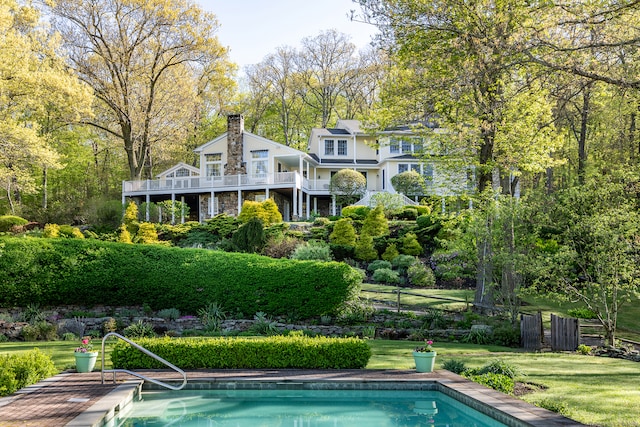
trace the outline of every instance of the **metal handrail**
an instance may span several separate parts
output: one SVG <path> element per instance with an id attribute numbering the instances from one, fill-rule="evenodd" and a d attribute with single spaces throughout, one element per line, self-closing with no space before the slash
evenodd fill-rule
<path id="1" fill-rule="evenodd" d="M 103 337 L 102 342 L 102 359 L 101 376 L 102 384 L 105 384 L 105 373 L 113 373 L 113 382 L 116 383 L 116 373 L 120 372 L 129 374 L 163 387 L 173 390 L 181 390 L 186 385 L 187 381 L 186 373 L 182 370 L 164 359 L 125 337 L 115 332 L 110 332 Z M 111 336 L 114 336 L 125 341 L 145 354 L 164 364 L 182 375 L 183 379 L 181 386 L 176 386 L 157 380 L 150 378 L 138 373 L 124 369 L 105 369 L 105 347 L 106 339 Z"/>

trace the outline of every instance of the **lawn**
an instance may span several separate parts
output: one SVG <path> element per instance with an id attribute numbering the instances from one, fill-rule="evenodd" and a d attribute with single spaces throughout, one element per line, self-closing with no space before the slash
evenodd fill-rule
<path id="1" fill-rule="evenodd" d="M 547 399 L 556 402 L 564 402 L 570 409 L 570 417 L 586 424 L 608 427 L 621 427 L 640 426 L 640 390 L 637 385 L 640 364 L 623 360 L 579 355 L 575 353 L 527 353 L 517 349 L 495 346 L 437 342 L 433 345 L 438 352 L 437 369 L 444 360 L 457 359 L 464 361 L 470 367 L 478 367 L 498 358 L 518 367 L 524 375 L 518 380 L 545 387 L 521 398 L 532 403 Z M 414 369 L 411 352 L 418 343 L 406 341 L 369 340 L 373 354 L 366 369 Z M 73 350 L 76 342 L 55 341 L 38 343 L 10 342 L 0 344 L 0 353 L 26 351 L 36 347 L 51 356 L 57 368 L 61 370 L 74 366 Z M 101 369 L 99 357 L 96 369 Z"/>

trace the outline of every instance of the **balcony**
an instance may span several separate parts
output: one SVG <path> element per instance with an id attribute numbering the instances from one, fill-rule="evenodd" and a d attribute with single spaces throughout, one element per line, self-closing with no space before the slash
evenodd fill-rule
<path id="1" fill-rule="evenodd" d="M 122 191 L 124 196 L 148 194 L 179 193 L 191 193 L 217 191 L 232 191 L 245 189 L 268 188 L 296 188 L 306 190 L 314 190 L 328 193 L 329 180 L 312 180 L 302 179 L 297 171 L 267 174 L 249 175 L 228 175 L 216 177 L 189 177 L 165 178 L 153 180 L 123 181 Z"/>

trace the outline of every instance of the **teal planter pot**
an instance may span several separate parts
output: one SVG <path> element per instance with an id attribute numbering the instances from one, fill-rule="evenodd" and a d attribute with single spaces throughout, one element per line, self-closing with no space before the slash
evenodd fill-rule
<path id="1" fill-rule="evenodd" d="M 437 353 L 435 351 L 429 352 L 418 352 L 414 351 L 413 355 L 416 366 L 416 372 L 433 372 Z"/>
<path id="2" fill-rule="evenodd" d="M 98 354 L 98 352 L 88 352 L 84 353 L 80 352 L 74 352 L 75 359 L 76 363 L 76 369 L 78 373 L 85 373 L 92 372 L 95 366 Z"/>

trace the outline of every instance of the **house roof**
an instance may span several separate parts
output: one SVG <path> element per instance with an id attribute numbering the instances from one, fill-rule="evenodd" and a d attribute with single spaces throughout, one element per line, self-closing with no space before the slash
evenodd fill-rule
<path id="1" fill-rule="evenodd" d="M 332 128 L 328 128 L 326 129 L 330 134 L 335 135 L 350 135 L 350 132 L 345 129 Z"/>
<path id="2" fill-rule="evenodd" d="M 157 174 L 156 177 L 160 177 L 165 176 L 173 172 L 182 168 L 185 168 L 199 175 L 200 173 L 200 169 L 196 167 L 187 164 L 183 162 L 179 162 L 179 163 L 168 169 Z"/>

